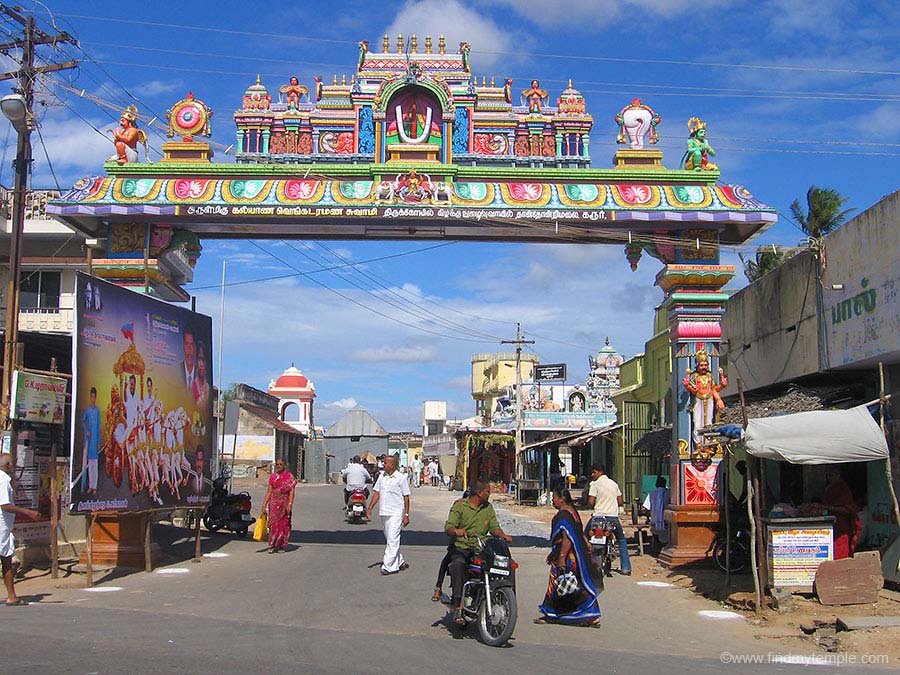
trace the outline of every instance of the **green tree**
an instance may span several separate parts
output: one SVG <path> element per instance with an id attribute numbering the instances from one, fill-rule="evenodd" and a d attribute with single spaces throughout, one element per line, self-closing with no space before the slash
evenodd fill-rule
<path id="1" fill-rule="evenodd" d="M 789 250 L 774 246 L 759 246 L 756 251 L 755 256 L 755 260 L 746 260 L 742 254 L 740 257 L 743 264 L 746 277 L 751 282 L 755 281 L 784 263 L 793 253 Z"/>
<path id="2" fill-rule="evenodd" d="M 790 206 L 791 213 L 803 231 L 812 239 L 817 239 L 840 227 L 855 208 L 841 210 L 848 197 L 843 197 L 837 190 L 812 186 L 807 193 L 807 208 L 805 213 L 799 199 L 795 199 Z"/>

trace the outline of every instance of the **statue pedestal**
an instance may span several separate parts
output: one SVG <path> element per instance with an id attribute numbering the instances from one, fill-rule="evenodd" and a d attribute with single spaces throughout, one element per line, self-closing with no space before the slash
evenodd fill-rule
<path id="1" fill-rule="evenodd" d="M 670 506 L 665 509 L 664 518 L 669 526 L 669 544 L 660 554 L 659 561 L 669 568 L 710 560 L 713 545 L 719 525 L 719 513 L 717 507 L 705 506 Z"/>
<path id="2" fill-rule="evenodd" d="M 209 143 L 198 141 L 186 142 L 182 141 L 163 142 L 162 147 L 164 157 L 160 162 L 167 163 L 176 163 L 181 162 L 185 163 L 210 162 L 214 153 Z"/>
<path id="3" fill-rule="evenodd" d="M 118 567 L 145 568 L 144 532 L 149 514 L 144 514 L 103 514 L 97 516 L 93 526 L 92 563 L 94 567 Z M 162 551 L 157 543 L 151 541 L 150 552 L 152 566 L 162 559 Z M 86 548 L 79 558 L 79 564 L 87 564 Z"/>
<path id="4" fill-rule="evenodd" d="M 619 149 L 614 156 L 613 161 L 615 169 L 646 169 L 663 170 L 666 168 L 662 164 L 662 159 L 663 155 L 662 151 L 642 149 Z"/>
<path id="5" fill-rule="evenodd" d="M 439 146 L 427 143 L 420 144 L 391 144 L 387 146 L 387 162 L 411 162 L 436 163 L 440 161 L 439 156 L 441 149 Z"/>

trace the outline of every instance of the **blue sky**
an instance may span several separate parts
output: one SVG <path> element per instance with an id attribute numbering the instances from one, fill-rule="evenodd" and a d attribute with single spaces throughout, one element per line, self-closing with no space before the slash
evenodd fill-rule
<path id="1" fill-rule="evenodd" d="M 583 93 L 595 121 L 591 149 L 594 167 L 610 167 L 615 145 L 614 115 L 636 95 L 660 113 L 664 165 L 677 167 L 691 115 L 706 119 L 724 182 L 741 184 L 782 213 L 782 220 L 757 242 L 795 245 L 802 235 L 787 218 L 789 203 L 813 185 L 837 188 L 860 211 L 896 189 L 900 165 L 900 27 L 893 2 L 676 0 L 412 0 L 407 2 L 307 1 L 291 4 L 201 1 L 189 7 L 179 3 L 50 2 L 32 7 L 48 29 L 51 11 L 57 26 L 79 38 L 83 52 L 65 52 L 85 60 L 79 70 L 55 74 L 52 79 L 111 103 L 112 110 L 48 83 L 39 117 L 52 171 L 36 136 L 34 186 L 69 186 L 81 176 L 98 173 L 113 145 L 98 132 L 114 126 L 120 109 L 138 98 L 141 113 L 159 116 L 190 89 L 214 110 L 213 140 L 227 147 L 235 136 L 231 115 L 258 72 L 271 92 L 294 75 L 310 87 L 314 75 L 353 74 L 359 39 L 379 46 L 383 33 L 407 35 L 446 34 L 449 51 L 463 40 L 471 42 L 473 71 L 479 76 L 514 77 L 514 87 L 524 88 L 536 77 L 555 99 L 570 77 Z M 293 361 L 316 383 L 316 423 L 329 425 L 350 405 L 361 403 L 391 430 L 417 428 L 423 399 L 447 399 L 450 415 L 469 416 L 474 408 L 468 392 L 471 354 L 499 350 L 499 339 L 513 338 L 518 320 L 544 362 L 567 361 L 572 378 L 585 376 L 588 353 L 601 347 L 606 336 L 628 357 L 641 350 L 651 331 L 652 311 L 663 295 L 651 284 L 659 263 L 645 256 L 637 272 L 631 273 L 620 246 L 455 244 L 364 265 L 342 276 L 319 274 L 317 279 L 360 305 L 300 278 L 227 287 L 223 379 L 262 387 Z M 199 310 L 218 318 L 221 261 L 227 257 L 229 282 L 292 272 L 267 251 L 304 270 L 316 268 L 309 258 L 280 242 L 206 242 L 194 279 Z M 359 262 L 429 246 L 421 243 L 293 242 L 308 256 L 334 264 L 336 255 Z M 11 184 L 9 158 L 15 147 L 4 126 L 0 134 L 7 143 L 0 183 Z M 424 311 L 449 317 L 453 324 L 423 320 Z M 736 251 L 725 251 L 722 261 L 739 264 Z M 459 324 L 483 334 L 476 341 Z M 151 144 L 158 148 L 163 138 L 151 133 Z M 739 271 L 733 287 L 746 283 Z M 218 161 L 233 161 L 219 150 Z"/>

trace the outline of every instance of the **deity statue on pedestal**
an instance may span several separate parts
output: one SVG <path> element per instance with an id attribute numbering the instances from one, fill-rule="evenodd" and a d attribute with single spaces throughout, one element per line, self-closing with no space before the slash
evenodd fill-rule
<path id="1" fill-rule="evenodd" d="M 713 424 L 716 410 L 723 410 L 725 406 L 719 394 L 721 390 L 727 386 L 728 381 L 722 368 L 718 368 L 719 384 L 709 371 L 709 361 L 708 356 L 704 350 L 699 350 L 695 357 L 696 369 L 692 371 L 688 368 L 681 384 L 693 395 L 692 414 L 692 435 L 695 447 L 701 445 L 703 440 L 700 432 L 704 427 Z"/>

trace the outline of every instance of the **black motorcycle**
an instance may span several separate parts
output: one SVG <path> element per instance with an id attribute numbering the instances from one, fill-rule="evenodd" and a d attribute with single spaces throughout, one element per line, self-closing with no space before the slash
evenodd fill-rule
<path id="1" fill-rule="evenodd" d="M 207 530 L 214 532 L 220 529 L 226 529 L 234 533 L 241 538 L 246 537 L 249 529 L 257 520 L 251 516 L 252 506 L 252 499 L 247 491 L 236 494 L 230 494 L 226 486 L 228 480 L 224 475 L 213 480 L 209 505 L 203 515 L 203 523 Z"/>
<path id="2" fill-rule="evenodd" d="M 470 560 L 468 568 L 469 579 L 465 583 L 463 591 L 463 616 L 466 621 L 477 621 L 479 636 L 484 643 L 490 646 L 501 646 L 507 642 L 512 635 L 517 619 L 517 604 L 515 586 L 515 571 L 518 566 L 512 559 L 507 543 L 500 538 L 492 537 L 482 542 L 481 551 Z"/>
<path id="3" fill-rule="evenodd" d="M 724 524 L 720 527 L 713 545 L 712 556 L 719 568 L 723 571 L 729 571 L 729 561 L 730 563 L 730 572 L 735 573 L 741 572 L 746 568 L 750 561 L 751 550 L 749 521 L 742 514 L 734 518 L 731 530 L 731 539 L 730 552 L 726 545 L 727 541 Z M 730 562 L 727 556 L 730 553 Z"/>

